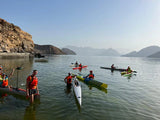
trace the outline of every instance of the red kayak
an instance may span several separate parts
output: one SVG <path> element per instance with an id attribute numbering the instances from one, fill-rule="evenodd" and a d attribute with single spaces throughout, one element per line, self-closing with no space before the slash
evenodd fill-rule
<path id="1" fill-rule="evenodd" d="M 73 70 L 85 68 L 88 66 L 86 65 L 87 66 L 77 67 L 73 68 Z"/>

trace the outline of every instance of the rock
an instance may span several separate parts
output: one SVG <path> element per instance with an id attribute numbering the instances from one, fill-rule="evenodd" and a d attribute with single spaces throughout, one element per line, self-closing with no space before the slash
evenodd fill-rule
<path id="1" fill-rule="evenodd" d="M 35 53 L 46 54 L 50 54 L 59 55 L 63 55 L 66 53 L 61 52 L 63 51 L 58 48 L 54 46 L 50 45 L 40 45 L 36 44 L 35 43 L 34 48 Z"/>
<path id="2" fill-rule="evenodd" d="M 34 48 L 34 44 L 32 38 L 32 36 L 26 32 L 22 31 L 19 27 L 14 25 L 15 24 L 9 23 L 6 21 L 0 18 L 0 52 L 6 52 L 11 53 L 15 52 L 18 53 L 23 53 L 27 52 L 29 53 L 33 53 Z"/>
<path id="3" fill-rule="evenodd" d="M 75 55 L 77 54 L 73 51 L 67 48 L 62 48 L 62 52 L 66 54 L 67 55 Z"/>

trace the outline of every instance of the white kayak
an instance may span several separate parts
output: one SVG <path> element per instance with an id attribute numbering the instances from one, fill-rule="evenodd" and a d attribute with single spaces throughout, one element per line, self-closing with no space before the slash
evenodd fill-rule
<path id="1" fill-rule="evenodd" d="M 82 100 L 81 86 L 79 82 L 75 77 L 74 79 L 73 86 L 73 90 L 75 94 L 77 100 L 80 106 L 81 106 Z"/>

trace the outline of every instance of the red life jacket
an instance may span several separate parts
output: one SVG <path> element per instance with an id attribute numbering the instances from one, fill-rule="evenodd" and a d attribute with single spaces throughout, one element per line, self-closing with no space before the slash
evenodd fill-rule
<path id="1" fill-rule="evenodd" d="M 89 78 L 90 78 L 94 79 L 94 74 L 89 74 Z"/>
<path id="2" fill-rule="evenodd" d="M 72 82 L 72 76 L 69 76 L 65 79 L 67 79 L 67 84 L 71 84 Z"/>
<path id="3" fill-rule="evenodd" d="M 35 75 L 35 77 L 30 76 L 27 78 L 27 82 L 29 82 L 29 87 L 28 85 L 29 89 L 36 89 L 38 84 L 38 79 Z"/>

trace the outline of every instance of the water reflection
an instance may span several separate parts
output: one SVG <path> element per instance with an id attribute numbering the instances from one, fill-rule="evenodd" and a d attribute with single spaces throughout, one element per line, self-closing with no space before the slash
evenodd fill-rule
<path id="1" fill-rule="evenodd" d="M 39 103 L 35 102 L 34 104 L 28 104 L 30 105 L 26 107 L 24 116 L 24 120 L 36 120 L 36 108 L 38 107 Z"/>

